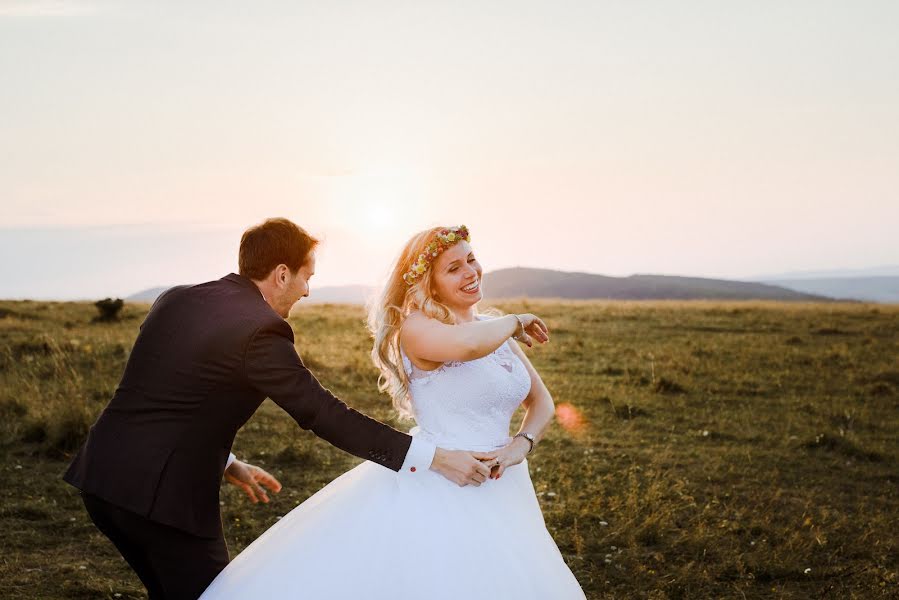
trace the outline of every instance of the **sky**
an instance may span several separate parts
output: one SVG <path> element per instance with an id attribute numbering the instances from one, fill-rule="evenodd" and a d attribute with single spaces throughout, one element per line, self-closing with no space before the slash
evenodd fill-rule
<path id="1" fill-rule="evenodd" d="M 739 279 L 784 272 L 863 268 L 899 262 L 899 4 L 894 1 L 553 1 L 212 2 L 0 0 L 0 298 L 82 298 L 127 295 L 148 287 L 210 280 L 235 270 L 240 232 L 270 216 L 287 216 L 323 240 L 313 285 L 378 284 L 408 236 L 433 224 L 467 225 L 484 270 L 524 266 L 617 275 L 660 273 Z"/>

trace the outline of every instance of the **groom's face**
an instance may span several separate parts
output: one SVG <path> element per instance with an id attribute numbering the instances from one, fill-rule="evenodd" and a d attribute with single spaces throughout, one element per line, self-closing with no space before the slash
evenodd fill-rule
<path id="1" fill-rule="evenodd" d="M 313 250 L 308 255 L 306 262 L 300 267 L 296 273 L 292 274 L 288 271 L 286 275 L 287 280 L 281 287 L 281 300 L 276 310 L 283 318 L 287 318 L 290 310 L 293 305 L 303 297 L 307 297 L 310 291 L 309 282 L 310 278 L 314 275 L 316 258 Z"/>

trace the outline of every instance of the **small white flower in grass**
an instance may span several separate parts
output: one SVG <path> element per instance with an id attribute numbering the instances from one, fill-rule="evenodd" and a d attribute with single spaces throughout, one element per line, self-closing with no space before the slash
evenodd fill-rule
<path id="1" fill-rule="evenodd" d="M 87 568 L 87 566 L 83 565 L 78 566 L 79 570 L 86 570 Z"/>
<path id="2" fill-rule="evenodd" d="M 806 568 L 804 571 L 805 574 L 809 574 L 811 572 L 811 568 Z"/>
<path id="3" fill-rule="evenodd" d="M 599 524 L 604 527 L 607 526 L 608 526 L 608 522 L 604 521 L 600 521 Z"/>
<path id="4" fill-rule="evenodd" d="M 704 437 L 708 437 L 710 432 L 707 430 L 703 430 L 702 432 L 702 436 Z"/>
<path id="5" fill-rule="evenodd" d="M 554 492 L 548 492 L 545 494 L 549 497 L 555 497 L 556 495 L 556 493 Z"/>

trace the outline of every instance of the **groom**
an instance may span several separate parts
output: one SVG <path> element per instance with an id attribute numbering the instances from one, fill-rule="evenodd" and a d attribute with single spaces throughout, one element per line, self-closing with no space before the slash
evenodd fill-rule
<path id="1" fill-rule="evenodd" d="M 253 501 L 268 499 L 260 484 L 277 493 L 281 485 L 262 469 L 236 460 L 230 450 L 236 433 L 268 396 L 304 428 L 349 453 L 400 472 L 402 477 L 417 477 L 430 468 L 459 485 L 479 485 L 488 477 L 491 455 L 439 449 L 419 438 L 413 438 L 353 410 L 320 385 L 296 353 L 292 328 L 285 320 L 293 303 L 309 295 L 309 278 L 314 274 L 316 240 L 287 219 L 270 219 L 244 232 L 239 249 L 239 272 L 208 283 L 172 288 L 157 299 L 144 321 L 115 394 L 94 425 L 63 479 L 81 490 L 86 509 L 96 526 L 111 540 L 147 588 L 150 599 L 196 599 L 230 560 L 220 524 L 219 491 L 222 476 L 245 490 Z"/>

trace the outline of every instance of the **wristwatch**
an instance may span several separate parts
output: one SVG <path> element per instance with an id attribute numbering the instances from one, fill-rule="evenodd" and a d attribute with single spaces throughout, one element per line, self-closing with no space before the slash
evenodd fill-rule
<path id="1" fill-rule="evenodd" d="M 536 443 L 535 437 L 533 434 L 525 432 L 519 432 L 512 438 L 522 437 L 526 439 L 530 443 L 530 447 L 527 454 L 530 454 L 534 447 Z"/>

